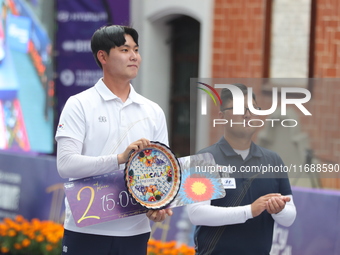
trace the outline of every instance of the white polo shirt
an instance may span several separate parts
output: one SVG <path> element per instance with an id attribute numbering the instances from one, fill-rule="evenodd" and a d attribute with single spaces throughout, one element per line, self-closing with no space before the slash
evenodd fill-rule
<path id="1" fill-rule="evenodd" d="M 124 102 L 110 91 L 101 79 L 94 86 L 76 95 L 70 97 L 67 101 L 60 117 L 56 135 L 56 140 L 62 137 L 66 137 L 75 139 L 83 143 L 82 152 L 81 154 L 85 156 L 98 157 L 110 155 L 116 160 L 110 162 L 117 162 L 117 155 L 121 153 L 133 142 L 141 138 L 145 138 L 151 141 L 158 141 L 168 145 L 168 136 L 165 116 L 163 110 L 155 103 L 138 94 L 131 85 L 128 99 Z M 144 233 L 150 231 L 150 226 L 148 218 L 143 214 L 115 220 L 103 223 L 80 228 L 76 226 L 66 199 L 65 198 L 66 210 L 65 223 L 64 225 L 65 229 L 78 232 L 102 235 L 117 236 L 129 236 Z M 94 169 L 94 175 L 102 174 L 107 171 L 107 165 L 101 169 Z M 116 163 L 112 167 L 112 171 L 119 169 L 124 169 L 124 164 L 120 165 Z"/>

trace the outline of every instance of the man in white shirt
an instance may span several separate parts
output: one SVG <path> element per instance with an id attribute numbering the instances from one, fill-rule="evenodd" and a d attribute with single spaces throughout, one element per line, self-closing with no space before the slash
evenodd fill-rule
<path id="1" fill-rule="evenodd" d="M 158 141 L 168 145 L 168 136 L 165 117 L 161 108 L 155 103 L 138 94 L 130 84 L 130 80 L 136 77 L 140 66 L 141 60 L 138 50 L 138 32 L 130 27 L 112 25 L 99 28 L 93 35 L 91 41 L 91 48 L 96 61 L 103 71 L 103 77 L 92 87 L 80 93 L 69 98 L 61 114 L 56 136 L 57 144 L 57 168 L 60 176 L 71 180 L 108 173 L 124 168 L 124 164 L 127 162 L 129 154 L 132 150 L 139 151 L 149 145 L 151 141 Z M 124 218 L 80 228 L 76 226 L 74 219 L 71 213 L 67 199 L 65 199 L 66 208 L 65 227 L 63 242 L 63 254 L 72 255 L 123 255 L 136 254 L 145 255 L 150 234 L 150 228 L 149 219 L 156 221 L 163 221 L 167 215 L 172 216 L 171 209 L 151 210 L 144 214 Z"/>

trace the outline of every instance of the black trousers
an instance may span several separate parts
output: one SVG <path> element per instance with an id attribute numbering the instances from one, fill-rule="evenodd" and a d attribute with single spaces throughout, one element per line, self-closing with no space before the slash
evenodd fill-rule
<path id="1" fill-rule="evenodd" d="M 147 255 L 147 243 L 150 237 L 150 233 L 146 233 L 138 235 L 132 236 L 123 237 L 117 236 L 107 236 L 88 234 L 80 233 L 67 230 L 64 230 L 64 234 L 62 246 L 62 255 Z"/>

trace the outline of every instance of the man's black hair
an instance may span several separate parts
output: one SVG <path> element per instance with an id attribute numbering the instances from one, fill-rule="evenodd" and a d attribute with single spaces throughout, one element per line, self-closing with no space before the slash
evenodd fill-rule
<path id="1" fill-rule="evenodd" d="M 97 51 L 102 50 L 109 54 L 111 48 L 120 47 L 126 42 L 125 38 L 125 34 L 129 35 L 133 38 L 134 42 L 138 45 L 138 34 L 136 30 L 130 27 L 126 26 L 112 25 L 108 25 L 110 26 L 105 26 L 101 27 L 95 31 L 91 39 L 91 49 L 96 62 L 101 69 L 103 67 L 97 57 Z"/>
<path id="2" fill-rule="evenodd" d="M 220 95 L 222 101 L 222 105 L 220 107 L 221 112 L 229 102 L 233 100 L 233 96 L 230 90 L 226 88 L 223 88 Z M 248 87 L 243 84 L 235 83 L 237 84 L 231 84 L 237 87 L 242 91 L 244 95 L 247 95 L 248 91 L 247 88 Z M 256 98 L 254 92 L 252 96 L 254 101 L 256 102 Z"/>

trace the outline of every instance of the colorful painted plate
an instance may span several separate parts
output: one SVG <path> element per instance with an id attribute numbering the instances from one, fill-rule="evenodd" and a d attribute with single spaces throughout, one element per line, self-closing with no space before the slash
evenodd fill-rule
<path id="1" fill-rule="evenodd" d="M 133 152 L 130 156 L 125 168 L 125 181 L 129 192 L 136 201 L 143 206 L 149 209 L 160 209 L 165 207 L 171 203 L 179 191 L 181 179 L 181 172 L 180 165 L 176 157 L 170 149 L 170 148 L 163 144 L 158 142 L 151 142 L 151 145 L 138 152 Z"/>

